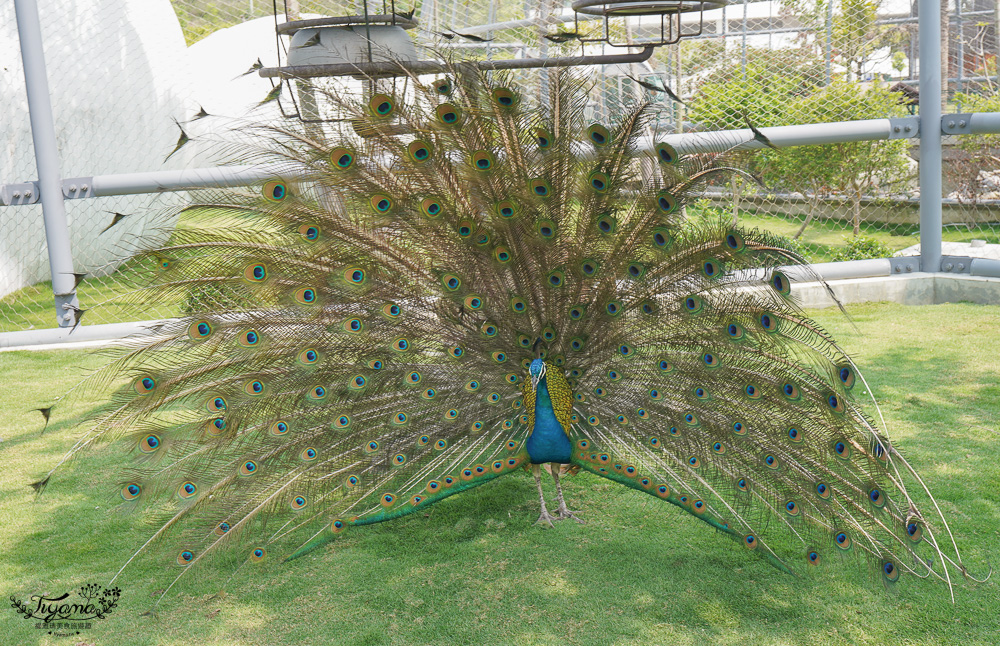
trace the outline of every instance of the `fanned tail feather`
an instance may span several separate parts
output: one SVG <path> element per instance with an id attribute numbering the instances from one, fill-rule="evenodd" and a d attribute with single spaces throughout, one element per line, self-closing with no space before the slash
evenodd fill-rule
<path id="1" fill-rule="evenodd" d="M 547 102 L 538 105 L 507 76 L 455 66 L 435 83 L 411 76 L 407 92 L 376 78 L 363 98 L 341 88 L 314 90 L 343 120 L 318 133 L 289 122 L 241 126 L 247 137 L 225 148 L 241 161 L 276 170 L 275 179 L 255 188 L 203 192 L 201 204 L 185 208 L 195 225 L 175 231 L 170 244 L 134 261 L 150 281 L 129 296 L 136 303 L 183 296 L 189 314 L 163 324 L 152 339 L 134 340 L 89 381 L 94 388 L 124 381 L 70 455 L 100 440 L 123 440 L 134 460 L 117 485 L 126 506 L 171 504 L 144 550 L 161 541 L 185 573 L 215 553 L 241 544 L 249 563 L 267 558 L 270 543 L 296 542 L 289 559 L 306 554 L 350 528 L 398 518 L 529 465 L 530 408 L 522 393 L 529 363 L 536 356 L 567 376 L 574 398 L 569 430 L 574 466 L 670 502 L 789 572 L 838 561 L 849 552 L 863 556 L 891 583 L 903 572 L 949 580 L 949 566 L 966 573 L 939 507 L 926 516 L 905 487 L 916 475 L 851 395 L 861 374 L 833 340 L 797 307 L 787 267 L 809 270 L 771 234 L 685 216 L 696 189 L 720 175 L 738 173 L 732 149 L 680 159 L 667 145 L 646 156 L 636 151 L 650 114 L 646 105 L 629 106 L 609 125 L 586 120 L 587 83 L 563 70 L 551 70 Z M 937 538 L 939 520 L 950 546 Z"/>

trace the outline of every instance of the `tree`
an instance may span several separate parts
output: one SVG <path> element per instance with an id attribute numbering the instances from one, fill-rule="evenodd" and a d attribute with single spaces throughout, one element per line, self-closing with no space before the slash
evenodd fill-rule
<path id="1" fill-rule="evenodd" d="M 701 88 L 692 106 L 691 115 L 705 129 L 728 129 L 745 127 L 741 116 L 744 109 L 757 126 L 771 126 L 801 123 L 817 123 L 903 116 L 906 111 L 899 101 L 899 95 L 879 86 L 838 80 L 826 88 L 819 84 L 820 79 L 810 78 L 808 65 L 793 70 L 759 63 L 756 59 L 743 78 L 739 69 L 729 70 Z M 779 151 L 765 150 L 753 160 L 753 169 L 771 190 L 802 193 L 809 200 L 806 217 L 795 238 L 799 238 L 818 211 L 824 199 L 836 194 L 847 196 L 850 204 L 854 235 L 860 233 L 861 205 L 866 194 L 899 192 L 910 177 L 906 140 L 872 141 L 790 148 Z"/>
<path id="2" fill-rule="evenodd" d="M 846 195 L 850 202 L 853 234 L 860 234 L 861 204 L 865 195 L 899 193 L 911 178 L 907 154 L 909 143 L 904 139 L 883 141 L 863 141 L 794 148 L 781 158 L 772 172 L 780 172 L 792 182 L 809 187 L 813 196 L 835 193 Z M 867 85 L 840 80 L 791 104 L 788 109 L 806 123 L 817 123 L 905 116 L 907 111 L 900 103 L 898 94 L 878 85 Z M 815 211 L 811 210 L 796 238 L 803 232 Z"/>

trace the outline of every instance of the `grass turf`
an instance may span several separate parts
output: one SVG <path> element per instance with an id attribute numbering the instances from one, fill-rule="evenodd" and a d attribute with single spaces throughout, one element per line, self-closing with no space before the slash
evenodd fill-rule
<path id="1" fill-rule="evenodd" d="M 173 588 L 156 618 L 140 616 L 178 569 L 145 559 L 133 564 L 117 582 L 123 593 L 115 613 L 71 637 L 50 636 L 10 608 L 0 611 L 0 642 L 7 644 L 461 644 L 995 644 L 1000 633 L 1000 584 L 958 582 L 953 606 L 943 585 L 904 576 L 889 592 L 866 571 L 852 567 L 820 576 L 796 578 L 781 573 L 675 508 L 586 474 L 566 479 L 567 498 L 588 524 L 561 523 L 549 531 L 531 526 L 537 514 L 533 481 L 518 473 L 446 500 L 422 514 L 379 526 L 352 529 L 332 545 L 287 564 L 272 561 L 232 573 L 210 568 Z M 893 440 L 926 480 L 950 519 L 966 563 L 974 574 L 984 574 L 1000 547 L 1000 355 L 1000 308 L 963 304 L 917 307 L 879 304 L 850 307 L 857 331 L 835 309 L 813 313 L 857 360 L 882 406 Z M 142 514 L 122 515 L 113 503 L 122 457 L 120 446 L 104 445 L 61 472 L 37 501 L 27 484 L 43 475 L 72 444 L 88 404 L 57 407 L 44 435 L 41 415 L 28 409 L 49 404 L 99 359 L 82 351 L 0 353 L 1 414 L 7 421 L 0 431 L 0 595 L 26 601 L 31 594 L 71 592 L 87 583 L 105 584 L 152 531 Z"/>

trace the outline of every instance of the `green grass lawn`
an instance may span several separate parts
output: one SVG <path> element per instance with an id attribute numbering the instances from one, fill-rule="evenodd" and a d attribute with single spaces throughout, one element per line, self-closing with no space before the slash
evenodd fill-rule
<path id="1" fill-rule="evenodd" d="M 549 531 L 531 526 L 538 513 L 533 481 L 520 473 L 446 500 L 422 514 L 381 526 L 354 529 L 329 546 L 283 566 L 276 560 L 235 572 L 211 570 L 181 581 L 164 601 L 156 618 L 140 616 L 178 569 L 143 560 L 133 564 L 117 582 L 123 593 L 114 614 L 72 637 L 49 636 L 9 608 L 0 610 L 0 644 L 17 644 L 425 644 L 996 644 L 1000 633 L 1000 584 L 957 581 L 953 606 L 943 585 L 904 576 L 891 591 L 855 567 L 800 579 L 779 572 L 676 508 L 585 474 L 567 480 L 566 495 L 588 524 L 562 523 Z M 950 520 L 969 570 L 981 577 L 1000 550 L 1000 307 L 955 304 L 919 307 L 882 304 L 850 307 L 857 330 L 834 309 L 814 315 L 853 354 L 881 403 L 894 442 L 925 478 Z M 46 433 L 35 407 L 48 404 L 101 359 L 83 351 L 0 352 L 0 439 L 0 594 L 26 600 L 31 594 L 70 592 L 87 583 L 105 584 L 152 531 L 142 514 L 124 515 L 114 506 L 122 447 L 102 446 L 60 473 L 37 501 L 27 484 L 45 473 L 72 444 L 78 431 L 73 424 L 103 397 L 96 392 L 89 402 L 55 409 Z"/>

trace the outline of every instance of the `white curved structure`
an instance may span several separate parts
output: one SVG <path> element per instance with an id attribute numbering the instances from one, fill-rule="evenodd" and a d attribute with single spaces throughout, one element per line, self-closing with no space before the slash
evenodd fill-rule
<path id="1" fill-rule="evenodd" d="M 198 108 L 190 102 L 189 68 L 184 37 L 169 0 L 37 0 L 63 178 L 185 167 L 185 149 L 164 162 L 180 135 L 174 120 L 189 118 Z M 146 196 L 67 200 L 66 206 L 76 271 L 107 273 L 137 249 L 163 242 L 165 235 L 164 222 L 154 222 L 156 206 L 177 202 L 182 196 Z M 0 155 L 0 184 L 37 180 L 13 2 L 0 2 L 0 105 L 3 127 Z M 50 278 L 40 204 L 0 207 L 0 295 Z M 135 214 L 105 233 L 99 233 L 112 221 L 114 213 Z"/>

